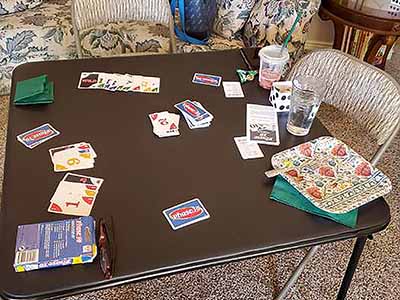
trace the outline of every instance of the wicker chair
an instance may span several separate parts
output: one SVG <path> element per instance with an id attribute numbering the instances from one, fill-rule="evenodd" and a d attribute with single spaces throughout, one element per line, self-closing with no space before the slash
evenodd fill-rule
<path id="1" fill-rule="evenodd" d="M 322 49 L 307 54 L 295 64 L 288 76 L 289 81 L 299 75 L 310 75 L 322 79 L 327 85 L 322 101 L 332 105 L 355 119 L 367 129 L 371 136 L 375 138 L 379 146 L 377 151 L 371 160 L 371 165 L 376 165 L 400 129 L 400 85 L 389 75 L 383 71 L 341 51 L 329 49 Z M 282 300 L 300 275 L 306 264 L 317 251 L 319 246 L 313 246 L 286 283 L 276 300 Z M 348 280 L 344 280 L 340 289 L 337 299 L 344 299 L 348 288 Z M 359 237 L 356 242 L 354 253 L 364 247 L 367 237 Z M 357 264 L 353 264 L 347 269 L 345 278 L 351 278 Z"/>
<path id="2" fill-rule="evenodd" d="M 174 31 L 174 24 L 168 0 L 73 0 L 72 7 L 72 20 L 75 40 L 79 57 L 88 56 L 103 56 L 126 55 L 144 54 L 146 52 L 153 54 L 156 52 L 161 53 L 176 52 L 176 43 Z M 160 46 L 160 42 L 154 38 L 155 35 L 159 37 L 163 46 Z M 146 36 L 146 30 L 152 32 Z M 168 48 L 164 45 L 169 43 Z M 137 41 L 139 35 L 141 40 Z"/>

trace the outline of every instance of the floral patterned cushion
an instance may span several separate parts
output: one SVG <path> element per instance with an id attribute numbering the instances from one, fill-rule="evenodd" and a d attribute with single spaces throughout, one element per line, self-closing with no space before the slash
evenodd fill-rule
<path id="1" fill-rule="evenodd" d="M 178 40 L 177 41 L 177 51 L 180 53 L 203 52 L 208 51 L 229 50 L 227 49 L 243 48 L 244 44 L 242 40 L 238 39 L 234 39 L 230 40 L 224 38 L 217 35 L 212 35 L 209 39 L 207 45 L 198 45 L 192 44 Z"/>
<path id="2" fill-rule="evenodd" d="M 162 24 L 140 21 L 111 23 L 104 25 L 99 25 L 80 31 L 80 38 L 83 55 L 89 57 L 99 57 L 132 54 L 140 52 L 165 53 L 169 53 L 169 28 Z"/>
<path id="3" fill-rule="evenodd" d="M 42 0 L 0 0 L 0 15 L 12 14 L 12 13 L 25 11 L 25 10 L 33 8 L 38 6 L 44 1 Z"/>
<path id="4" fill-rule="evenodd" d="M 238 32 L 242 29 L 246 22 L 256 1 L 257 0 L 217 0 L 217 15 L 216 15 L 213 27 L 215 33 L 219 35 L 228 39 L 233 39 Z"/>
<path id="5" fill-rule="evenodd" d="M 71 0 L 48 0 L 36 8 L 13 14 L 2 16 L 0 26 L 0 94 L 6 94 L 9 92 L 12 72 L 16 66 L 26 62 L 36 61 L 66 59 L 76 57 L 76 49 L 74 41 L 70 14 Z"/>
<path id="6" fill-rule="evenodd" d="M 300 21 L 292 35 L 288 45 L 288 50 L 293 62 L 303 55 L 306 38 L 312 17 L 319 10 L 320 0 L 259 0 L 254 7 L 244 28 L 244 32 L 243 36 L 246 46 L 262 46 L 272 44 L 282 44 L 284 41 L 293 23 L 297 16 L 298 9 L 303 9 L 303 14 Z"/>

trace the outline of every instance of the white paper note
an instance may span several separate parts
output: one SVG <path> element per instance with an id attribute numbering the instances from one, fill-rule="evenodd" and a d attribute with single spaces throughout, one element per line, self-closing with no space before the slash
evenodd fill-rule
<path id="1" fill-rule="evenodd" d="M 279 130 L 277 114 L 275 110 L 272 106 L 259 105 L 255 104 L 247 104 L 246 121 L 246 132 L 247 140 L 251 142 L 255 142 L 260 144 L 275 145 L 280 145 L 279 134 Z"/>
<path id="2" fill-rule="evenodd" d="M 240 82 L 232 81 L 225 81 L 224 80 L 223 85 L 225 96 L 227 98 L 244 98 L 244 94 Z"/>
<path id="3" fill-rule="evenodd" d="M 257 143 L 248 141 L 246 136 L 242 137 L 234 137 L 234 140 L 238 148 L 241 155 L 244 160 L 249 159 L 261 158 L 265 157 L 259 146 Z"/>

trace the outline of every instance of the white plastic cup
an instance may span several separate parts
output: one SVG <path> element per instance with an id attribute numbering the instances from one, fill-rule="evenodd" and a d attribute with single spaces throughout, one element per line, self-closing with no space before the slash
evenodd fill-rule
<path id="1" fill-rule="evenodd" d="M 265 89 L 271 89 L 273 82 L 280 80 L 284 68 L 289 59 L 289 54 L 287 48 L 283 49 L 281 54 L 281 46 L 277 45 L 270 45 L 262 48 L 259 52 L 260 61 L 259 78 L 259 85 Z"/>

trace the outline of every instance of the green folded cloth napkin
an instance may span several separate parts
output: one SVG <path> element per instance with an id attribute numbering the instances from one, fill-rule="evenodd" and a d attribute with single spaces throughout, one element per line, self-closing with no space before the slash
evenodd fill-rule
<path id="1" fill-rule="evenodd" d="M 349 212 L 342 214 L 336 214 L 327 212 L 320 209 L 314 205 L 295 188 L 281 176 L 277 176 L 273 189 L 271 193 L 270 198 L 274 200 L 279 202 L 316 215 L 327 218 L 344 225 L 352 228 L 356 228 L 358 213 L 358 209 L 355 209 Z"/>
<path id="2" fill-rule="evenodd" d="M 53 103 L 54 99 L 54 86 L 53 82 L 48 81 L 47 75 L 42 75 L 30 79 L 17 82 L 15 95 L 14 100 L 14 104 L 17 105 L 43 104 Z"/>

